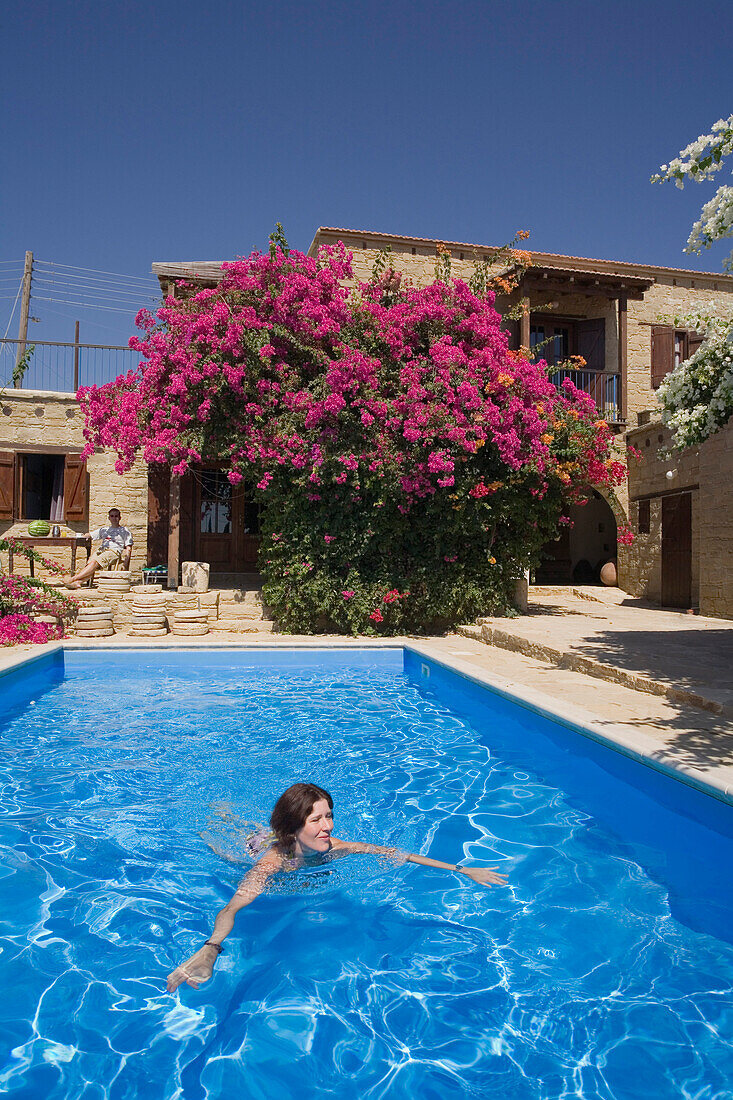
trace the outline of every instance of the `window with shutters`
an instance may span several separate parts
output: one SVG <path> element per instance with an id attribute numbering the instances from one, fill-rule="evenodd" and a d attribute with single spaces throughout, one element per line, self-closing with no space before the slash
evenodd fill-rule
<path id="1" fill-rule="evenodd" d="M 651 339 L 651 387 L 656 389 L 670 372 L 692 356 L 704 339 L 698 332 L 682 329 L 677 329 L 669 325 L 652 326 Z"/>
<path id="2" fill-rule="evenodd" d="M 43 519 L 53 522 L 86 522 L 88 516 L 87 503 L 87 479 L 86 462 L 77 454 L 62 454 L 11 452 L 0 452 L 0 521 L 27 521 Z"/>

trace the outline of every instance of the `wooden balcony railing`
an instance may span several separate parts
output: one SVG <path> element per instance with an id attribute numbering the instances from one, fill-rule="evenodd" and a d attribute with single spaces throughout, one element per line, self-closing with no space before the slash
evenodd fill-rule
<path id="1" fill-rule="evenodd" d="M 590 395 L 597 406 L 600 416 L 610 424 L 619 425 L 625 423 L 622 413 L 621 375 L 613 372 L 578 369 L 561 368 L 550 372 L 550 380 L 559 389 L 565 379 L 569 379 L 578 389 Z"/>

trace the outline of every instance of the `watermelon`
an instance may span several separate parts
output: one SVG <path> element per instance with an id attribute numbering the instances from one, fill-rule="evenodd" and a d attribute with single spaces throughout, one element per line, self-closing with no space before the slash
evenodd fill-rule
<path id="1" fill-rule="evenodd" d="M 44 537 L 49 535 L 51 530 L 50 524 L 47 521 L 38 519 L 31 522 L 28 526 L 28 534 L 32 537 Z"/>

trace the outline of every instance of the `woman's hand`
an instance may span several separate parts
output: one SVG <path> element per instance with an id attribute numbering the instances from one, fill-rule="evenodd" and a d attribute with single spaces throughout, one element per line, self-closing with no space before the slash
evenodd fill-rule
<path id="1" fill-rule="evenodd" d="M 506 885 L 507 877 L 506 875 L 498 873 L 496 868 L 475 867 L 459 867 L 458 870 L 463 874 L 469 877 L 477 883 L 488 886 L 497 885 Z"/>
<path id="2" fill-rule="evenodd" d="M 193 955 L 168 975 L 167 982 L 167 992 L 172 993 L 184 982 L 193 988 L 198 989 L 200 983 L 208 981 L 211 977 L 218 953 L 214 947 L 205 945 Z"/>

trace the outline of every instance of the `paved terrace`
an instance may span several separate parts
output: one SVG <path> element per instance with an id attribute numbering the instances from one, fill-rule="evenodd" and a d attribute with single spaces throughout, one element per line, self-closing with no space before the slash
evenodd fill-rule
<path id="1" fill-rule="evenodd" d="M 479 618 L 478 625 L 459 628 L 460 634 L 600 679 L 614 681 L 638 691 L 663 696 L 674 702 L 697 706 L 733 720 L 733 620 L 708 618 L 659 608 L 626 595 L 618 589 L 539 587 L 530 589 L 528 613 L 515 619 Z"/>

